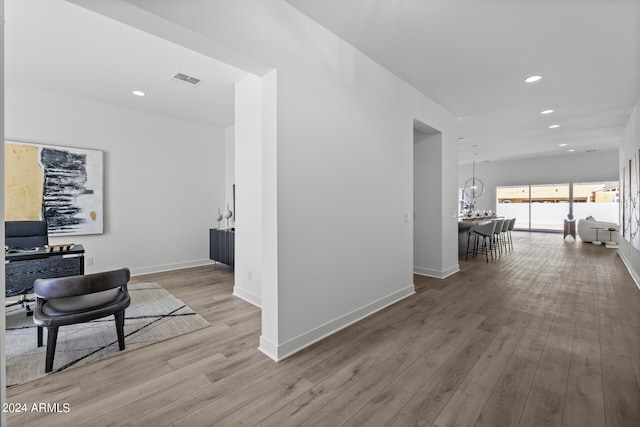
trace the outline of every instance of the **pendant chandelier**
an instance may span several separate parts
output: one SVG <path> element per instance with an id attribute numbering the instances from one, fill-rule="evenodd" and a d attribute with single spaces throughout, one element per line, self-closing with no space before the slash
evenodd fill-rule
<path id="1" fill-rule="evenodd" d="M 473 199 L 479 197 L 483 194 L 484 190 L 484 183 L 480 179 L 476 178 L 475 173 L 475 159 L 473 162 L 473 173 L 472 178 L 468 179 L 465 183 L 464 188 L 464 192 L 468 197 Z"/>

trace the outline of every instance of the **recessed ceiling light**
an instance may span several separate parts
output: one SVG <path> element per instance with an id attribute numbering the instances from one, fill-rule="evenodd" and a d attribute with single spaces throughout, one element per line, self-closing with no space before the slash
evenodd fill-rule
<path id="1" fill-rule="evenodd" d="M 536 75 L 526 78 L 525 81 L 527 83 L 531 83 L 539 81 L 542 77 L 543 76 Z"/>
<path id="2" fill-rule="evenodd" d="M 471 147 L 476 148 L 478 147 L 478 144 L 476 144 Z"/>
<path id="3" fill-rule="evenodd" d="M 550 125 L 549 128 L 552 129 L 558 128 L 561 126 L 558 124 L 552 124 L 554 125 Z"/>
<path id="4" fill-rule="evenodd" d="M 540 115 L 541 114 L 550 114 L 554 112 L 556 110 L 550 109 L 546 109 L 548 110 L 541 111 Z"/>
<path id="5" fill-rule="evenodd" d="M 560 147 L 564 147 L 568 145 L 567 143 L 563 143 L 558 145 Z"/>
<path id="6" fill-rule="evenodd" d="M 142 91 L 138 90 L 134 90 L 133 92 L 132 90 L 132 94 L 136 96 L 142 97 L 146 96 L 146 93 Z"/>
<path id="7" fill-rule="evenodd" d="M 594 149 L 588 149 L 590 150 L 586 150 L 586 152 L 595 152 L 598 150 Z"/>
<path id="8" fill-rule="evenodd" d="M 457 139 L 459 140 L 458 141 L 462 142 L 466 140 L 465 139 L 467 138 L 461 137 Z"/>
<path id="9" fill-rule="evenodd" d="M 576 149 L 570 149 L 567 151 L 572 152 L 576 151 L 574 150 Z"/>

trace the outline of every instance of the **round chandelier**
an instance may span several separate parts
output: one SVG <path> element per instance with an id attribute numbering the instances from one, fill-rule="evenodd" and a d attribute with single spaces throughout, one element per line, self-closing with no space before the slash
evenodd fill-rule
<path id="1" fill-rule="evenodd" d="M 470 178 L 465 182 L 463 190 L 466 195 L 470 198 L 476 198 L 480 197 L 483 193 L 485 188 L 484 184 L 480 179 L 475 177 L 475 159 L 473 162 L 473 174 L 472 178 Z"/>

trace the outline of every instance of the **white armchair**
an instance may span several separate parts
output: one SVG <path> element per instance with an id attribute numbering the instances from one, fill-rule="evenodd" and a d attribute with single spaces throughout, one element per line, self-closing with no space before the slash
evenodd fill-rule
<path id="1" fill-rule="evenodd" d="M 586 219 L 579 219 L 577 224 L 578 230 L 578 234 L 581 240 L 585 242 L 592 242 L 597 240 L 604 242 L 612 241 L 617 243 L 619 240 L 619 226 L 614 223 L 599 221 L 596 220 L 591 217 L 587 217 Z M 616 231 L 609 232 L 608 228 L 614 228 Z"/>

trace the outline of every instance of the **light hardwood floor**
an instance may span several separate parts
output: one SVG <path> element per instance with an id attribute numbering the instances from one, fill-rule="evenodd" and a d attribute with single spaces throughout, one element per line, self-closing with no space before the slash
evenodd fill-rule
<path id="1" fill-rule="evenodd" d="M 640 293 L 615 251 L 576 242 L 556 234 L 514 233 L 515 250 L 488 264 L 483 257 L 461 263 L 461 272 L 444 280 L 415 276 L 416 294 L 276 364 L 257 350 L 260 328 L 260 311 L 231 295 L 232 275 L 228 270 L 205 267 L 139 277 L 132 281 L 155 280 L 208 320 L 213 326 L 141 349 L 123 352 L 107 359 L 7 390 L 9 402 L 49 402 L 70 403 L 70 413 L 9 414 L 10 426 L 100 426 L 107 425 L 174 426 L 247 425 L 272 426 L 366 426 L 379 425 L 402 426 L 424 425 L 447 426 L 640 426 Z"/>

